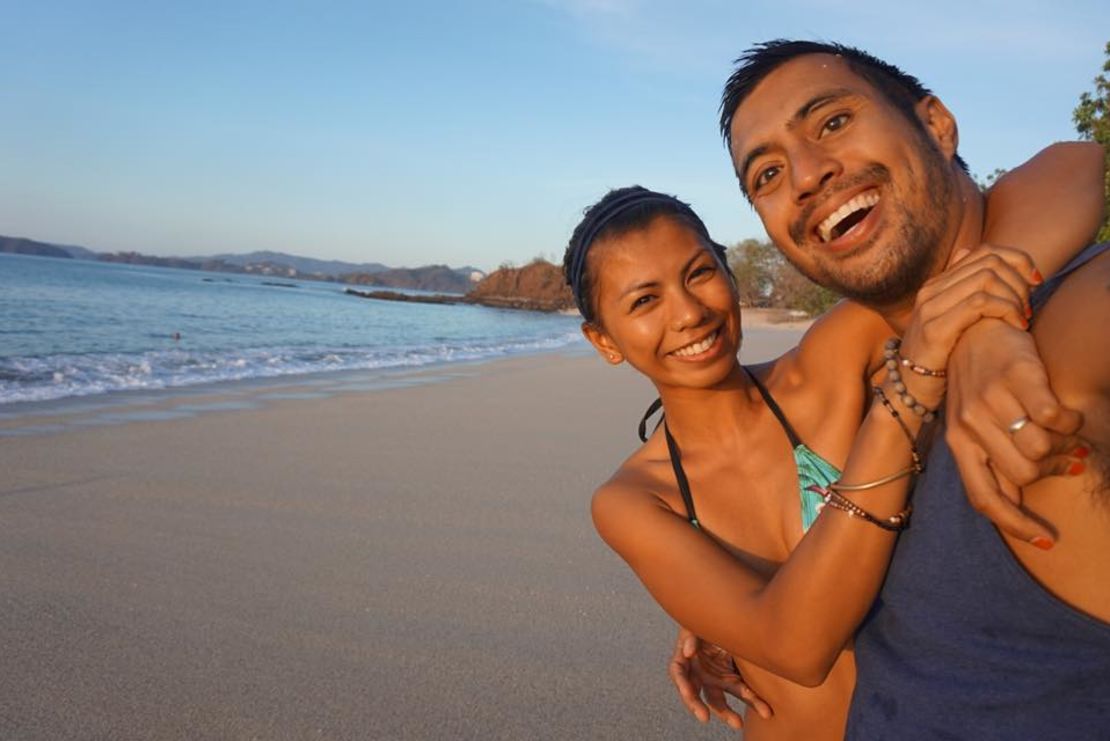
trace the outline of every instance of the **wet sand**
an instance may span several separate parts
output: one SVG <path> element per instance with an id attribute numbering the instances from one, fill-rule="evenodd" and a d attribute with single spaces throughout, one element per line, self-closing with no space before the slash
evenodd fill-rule
<path id="1" fill-rule="evenodd" d="M 730 737 L 723 725 L 702 728 L 681 710 L 664 672 L 674 626 L 591 529 L 588 495 L 635 446 L 638 416 L 654 396 L 649 385 L 626 368 L 612 369 L 583 352 L 570 351 L 411 374 L 312 379 L 264 386 L 238 385 L 134 396 L 119 405 L 94 399 L 0 412 L 0 738 L 664 739 Z M 795 342 L 798 330 L 753 328 L 746 334 L 745 361 L 771 357 Z"/>

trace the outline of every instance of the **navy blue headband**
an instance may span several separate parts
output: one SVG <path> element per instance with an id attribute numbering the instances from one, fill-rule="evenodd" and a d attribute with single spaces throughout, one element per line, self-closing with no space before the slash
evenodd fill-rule
<path id="1" fill-rule="evenodd" d="M 581 227 L 582 236 L 577 249 L 573 255 L 567 280 L 572 290 L 577 307 L 584 318 L 591 318 L 588 309 L 588 298 L 585 294 L 583 283 L 588 252 L 597 236 L 616 218 L 634 208 L 649 204 L 666 204 L 674 210 L 661 213 L 680 214 L 689 219 L 703 239 L 717 250 L 722 248 L 712 241 L 704 224 L 689 205 L 673 196 L 652 191 L 641 187 L 635 186 L 603 206 L 590 212 Z"/>

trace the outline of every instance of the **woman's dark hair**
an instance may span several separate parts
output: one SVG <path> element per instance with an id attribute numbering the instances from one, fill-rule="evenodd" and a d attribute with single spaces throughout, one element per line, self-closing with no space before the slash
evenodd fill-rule
<path id="1" fill-rule="evenodd" d="M 933 93 L 914 76 L 860 49 L 838 43 L 797 40 L 776 39 L 752 46 L 733 62 L 738 66 L 726 82 L 720 105 L 720 132 L 731 154 L 731 128 L 736 111 L 757 85 L 774 70 L 787 62 L 804 55 L 823 54 L 841 57 L 854 72 L 877 89 L 883 97 L 909 120 L 916 127 L 924 133 L 924 127 L 915 110 L 916 103 Z M 969 170 L 964 160 L 956 154 L 956 161 L 963 170 Z"/>
<path id="2" fill-rule="evenodd" d="M 731 279 L 725 248 L 711 239 L 704 224 L 688 204 L 671 195 L 655 192 L 637 185 L 611 190 L 598 201 L 586 209 L 582 220 L 575 228 L 564 254 L 563 267 L 566 282 L 572 289 L 578 309 L 586 321 L 594 323 L 596 315 L 591 279 L 587 267 L 588 251 L 594 243 L 647 228 L 654 219 L 661 216 L 672 218 L 691 229 L 714 254 Z"/>

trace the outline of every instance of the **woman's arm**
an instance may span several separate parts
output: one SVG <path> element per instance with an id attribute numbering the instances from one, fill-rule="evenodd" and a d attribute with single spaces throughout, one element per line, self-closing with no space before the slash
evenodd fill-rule
<path id="1" fill-rule="evenodd" d="M 672 511 L 663 500 L 644 491 L 649 484 L 630 475 L 619 476 L 594 494 L 593 511 L 595 525 L 606 542 L 626 560 L 658 602 L 678 623 L 734 654 L 793 681 L 813 687 L 821 683 L 877 593 L 895 541 L 895 533 L 830 508 L 820 516 L 787 561 L 768 582 Z M 970 264 L 932 280 L 923 292 L 903 346 L 906 356 L 928 367 L 942 367 L 954 340 L 967 325 L 985 315 L 1000 316 L 1017 325 L 1025 323 L 1020 308 L 1004 290 L 993 294 L 991 281 L 978 284 L 966 278 L 983 275 L 978 266 Z M 872 482 L 911 465 L 911 448 L 900 422 L 875 402 L 860 428 L 840 481 L 846 484 Z M 903 509 L 910 478 L 903 477 L 865 491 L 846 495 L 877 518 L 889 517 Z M 913 392 L 928 405 L 938 403 L 943 393 L 943 381 L 923 377 L 912 381 Z M 901 418 L 912 436 L 919 430 L 922 418 L 902 408 Z M 887 396 L 898 395 L 887 383 Z"/>
<path id="2" fill-rule="evenodd" d="M 1093 239 L 1105 217 L 1104 185 L 1105 161 L 1103 146 L 1093 142 L 1061 142 L 1049 146 L 1025 163 L 1003 175 L 987 192 L 984 226 L 984 242 L 1016 247 L 1028 253 L 1043 274 L 1050 277 Z"/>
<path id="3" fill-rule="evenodd" d="M 1048 377 L 1029 335 L 988 319 L 969 329 L 956 345 L 951 362 L 946 436 L 972 505 L 1009 535 L 1050 548 L 1054 537 L 1046 524 L 1027 515 L 1020 507 L 1020 488 L 1059 468 L 1059 455 L 1075 448 L 1073 436 L 1082 420 L 1078 414 L 1062 406 L 1048 384 Z M 1104 218 L 1104 157 L 1102 147 L 1095 143 L 1073 142 L 1052 145 L 1021 166 L 1003 176 L 987 194 L 984 242 L 1015 246 L 1027 252 L 1045 275 L 1052 275 L 1091 240 Z M 1018 435 L 1012 434 L 1006 426 L 1025 416 L 1033 421 Z"/>

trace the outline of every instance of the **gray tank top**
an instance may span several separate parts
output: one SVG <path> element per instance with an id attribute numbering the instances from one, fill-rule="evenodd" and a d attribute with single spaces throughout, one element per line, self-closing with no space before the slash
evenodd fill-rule
<path id="1" fill-rule="evenodd" d="M 900 538 L 882 591 L 854 643 L 859 673 L 845 737 L 856 741 L 974 739 L 1065 739 L 1075 741 L 1110 739 L 1110 625 L 1073 609 L 1042 588 L 1016 560 L 990 522 L 970 507 L 949 449 L 940 435 L 914 492 L 914 523 Z M 1065 274 L 1110 246 L 1105 244 L 1086 249 L 1065 271 L 1037 291 L 1033 306 L 1043 302 Z"/>

